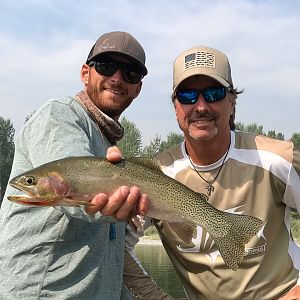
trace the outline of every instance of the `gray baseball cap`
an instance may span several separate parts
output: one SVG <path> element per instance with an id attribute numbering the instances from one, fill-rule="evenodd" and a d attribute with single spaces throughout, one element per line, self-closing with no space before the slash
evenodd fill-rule
<path id="1" fill-rule="evenodd" d="M 129 59 L 135 63 L 139 67 L 141 71 L 144 76 L 148 73 L 145 63 L 146 57 L 145 52 L 143 48 L 139 42 L 131 35 L 126 32 L 117 31 L 106 33 L 100 36 L 92 48 L 87 58 L 87 64 L 92 60 L 100 56 L 110 54 L 115 54 L 127 57 Z"/>
<path id="2" fill-rule="evenodd" d="M 186 79 L 192 76 L 197 75 L 205 75 L 210 77 L 216 80 L 224 86 L 226 87 L 233 86 L 231 74 L 231 69 L 229 61 L 226 55 L 220 51 L 209 47 L 203 46 L 196 46 L 181 53 L 176 59 L 174 63 L 173 72 L 173 91 L 175 91 L 179 84 Z"/>

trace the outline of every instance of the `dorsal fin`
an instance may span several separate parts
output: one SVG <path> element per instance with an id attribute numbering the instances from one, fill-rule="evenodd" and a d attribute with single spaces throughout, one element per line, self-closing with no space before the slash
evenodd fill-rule
<path id="1" fill-rule="evenodd" d="M 162 172 L 161 167 L 158 160 L 149 158 L 133 157 L 131 158 L 127 158 L 126 157 L 125 162 L 126 160 L 135 164 L 138 164 L 142 166 L 146 167 L 155 171 L 159 171 Z"/>

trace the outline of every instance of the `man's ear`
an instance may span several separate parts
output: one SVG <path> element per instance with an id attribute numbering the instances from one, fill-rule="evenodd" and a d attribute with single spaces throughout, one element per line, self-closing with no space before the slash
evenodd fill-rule
<path id="1" fill-rule="evenodd" d="M 85 84 L 83 85 L 87 85 L 89 80 L 89 66 L 87 64 L 83 64 L 80 72 L 80 77 L 81 81 Z"/>

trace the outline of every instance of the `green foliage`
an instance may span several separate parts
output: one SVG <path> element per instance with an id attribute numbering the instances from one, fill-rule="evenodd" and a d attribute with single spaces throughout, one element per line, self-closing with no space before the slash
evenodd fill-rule
<path id="1" fill-rule="evenodd" d="M 285 139 L 284 134 L 280 133 L 277 133 L 277 138 L 276 139 L 284 141 Z"/>
<path id="2" fill-rule="evenodd" d="M 158 135 L 156 135 L 154 139 L 151 140 L 149 145 L 144 147 L 142 155 L 144 157 L 149 157 L 151 158 L 155 156 L 159 153 L 160 153 L 161 145 L 162 141 L 160 136 Z"/>
<path id="3" fill-rule="evenodd" d="M 124 117 L 123 117 L 120 122 L 122 126 L 124 129 L 124 135 L 122 139 L 117 143 L 117 145 L 121 150 L 124 157 L 136 157 L 141 156 L 142 150 L 142 138 L 140 130 L 138 129 L 134 123 L 128 120 Z"/>
<path id="4" fill-rule="evenodd" d="M 295 241 L 299 243 L 300 241 L 300 217 L 296 210 L 295 210 L 290 214 L 292 215 L 291 222 L 291 232 L 293 237 Z"/>
<path id="5" fill-rule="evenodd" d="M 123 117 L 120 122 L 124 130 L 124 135 L 122 139 L 116 144 L 121 150 L 124 157 L 153 157 L 161 152 L 174 146 L 183 141 L 183 135 L 178 133 L 170 132 L 164 141 L 161 136 L 157 135 L 150 141 L 149 145 L 146 145 L 143 149 L 142 144 L 142 136 L 140 131 L 133 122 L 129 121 L 127 118 Z"/>
<path id="6" fill-rule="evenodd" d="M 280 140 L 284 140 L 284 135 L 281 133 L 276 133 L 276 131 L 274 130 L 268 131 L 266 134 L 265 131 L 263 129 L 263 125 L 259 125 L 255 123 L 247 124 L 246 125 L 240 122 L 237 122 L 236 125 L 236 130 L 246 132 L 248 132 L 260 135 L 267 136 L 274 139 Z"/>
<path id="7" fill-rule="evenodd" d="M 13 160 L 14 152 L 14 144 L 13 139 L 15 131 L 13 125 L 9 119 L 5 119 L 1 117 L 0 118 L 0 202 L 4 196 L 4 192 L 6 188 L 10 174 Z"/>
<path id="8" fill-rule="evenodd" d="M 161 142 L 160 152 L 164 151 L 165 150 L 169 149 L 182 142 L 183 142 L 184 138 L 182 134 L 179 134 L 177 133 L 172 132 L 168 134 L 166 140 Z"/>
<path id="9" fill-rule="evenodd" d="M 237 122 L 236 125 L 236 130 L 253 133 L 261 135 L 265 135 L 264 130 L 263 132 L 263 127 L 262 125 L 258 125 L 255 123 L 248 124 L 246 125 L 240 122 Z"/>
<path id="10" fill-rule="evenodd" d="M 300 215 L 298 213 L 296 209 L 291 209 L 291 215 L 293 218 L 294 219 L 300 219 Z"/>
<path id="11" fill-rule="evenodd" d="M 149 145 L 142 147 L 142 136 L 140 131 L 133 122 L 130 121 L 123 117 L 120 122 L 124 130 L 124 136 L 122 140 L 118 142 L 118 146 L 122 151 L 124 157 L 137 157 L 141 156 L 148 157 L 153 157 L 165 150 L 173 147 L 184 140 L 183 135 L 178 133 L 170 132 L 164 141 L 158 134 L 150 141 Z M 6 120 L 0 116 L 0 202 L 3 197 L 5 189 L 7 185 L 12 165 L 14 153 L 14 145 L 13 138 L 15 131 L 13 125 L 9 119 Z M 275 139 L 284 140 L 284 135 L 281 133 L 277 133 L 273 129 L 266 134 L 263 129 L 263 125 L 258 125 L 254 123 L 246 125 L 240 122 L 236 122 L 236 129 L 240 131 L 251 132 L 257 134 L 268 136 Z M 299 242 L 300 240 L 300 217 L 296 210 L 292 210 L 291 231 L 295 240 Z M 156 227 L 152 226 L 145 232 L 145 236 L 149 236 L 153 238 L 158 238 Z M 293 133 L 291 140 L 300 151 L 300 133 Z M 30 117 L 28 116 L 26 120 Z"/>
<path id="12" fill-rule="evenodd" d="M 267 136 L 274 139 L 280 140 L 284 140 L 284 135 L 282 133 L 278 133 L 276 134 L 275 130 L 271 130 L 273 131 L 268 131 Z"/>
<path id="13" fill-rule="evenodd" d="M 163 151 L 173 147 L 178 144 L 182 142 L 184 138 L 182 134 L 174 133 L 175 132 L 171 132 L 167 135 L 166 140 L 162 140 L 160 136 L 158 135 L 153 139 L 151 140 L 149 145 L 144 148 L 143 152 L 143 156 L 146 157 L 153 157 Z"/>
<path id="14" fill-rule="evenodd" d="M 292 136 L 291 140 L 294 144 L 297 149 L 300 150 L 300 133 L 294 133 Z"/>

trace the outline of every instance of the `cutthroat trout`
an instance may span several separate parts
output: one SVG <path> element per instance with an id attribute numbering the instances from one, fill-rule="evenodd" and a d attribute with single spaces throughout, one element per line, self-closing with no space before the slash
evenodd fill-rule
<path id="1" fill-rule="evenodd" d="M 205 228 L 212 236 L 226 265 L 235 271 L 243 259 L 246 243 L 259 231 L 263 224 L 261 220 L 251 216 L 233 214 L 217 210 L 207 202 L 207 197 L 203 194 L 195 192 L 179 182 L 165 175 L 156 161 L 151 159 L 135 158 L 126 159 L 114 164 L 103 158 L 91 157 L 71 157 L 47 163 L 14 178 L 10 181 L 10 185 L 25 192 L 27 195 L 19 195 L 9 196 L 8 200 L 27 205 L 52 206 L 64 205 L 69 206 L 88 205 L 96 194 L 103 192 L 109 195 L 122 185 L 131 186 L 138 186 L 142 192 L 148 194 L 150 201 L 150 206 L 147 215 L 156 219 L 174 222 L 192 222 Z"/>

